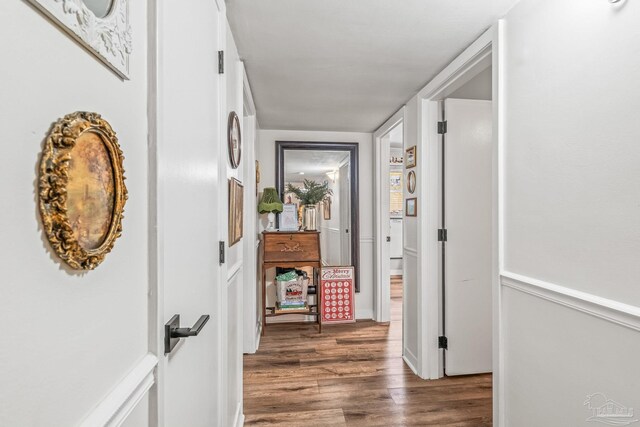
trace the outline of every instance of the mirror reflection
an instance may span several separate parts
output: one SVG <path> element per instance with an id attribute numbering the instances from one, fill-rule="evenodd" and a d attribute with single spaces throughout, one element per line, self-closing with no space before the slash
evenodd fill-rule
<path id="1" fill-rule="evenodd" d="M 90 11 L 94 13 L 96 17 L 100 18 L 104 18 L 108 15 L 111 10 L 113 5 L 116 0 L 82 0 L 85 5 Z"/>
<path id="2" fill-rule="evenodd" d="M 316 228 L 320 233 L 322 262 L 326 265 L 352 265 L 351 236 L 351 153 L 346 151 L 302 150 L 284 150 L 284 202 L 295 205 L 298 212 L 299 224 L 301 228 L 311 229 Z M 316 213 L 308 213 L 309 209 L 304 207 L 306 193 L 317 191 L 323 194 L 322 190 L 323 186 L 330 190 L 315 207 L 310 207 Z M 290 185 L 300 190 L 296 192 L 286 190 Z M 316 201 L 312 196 L 311 200 Z"/>

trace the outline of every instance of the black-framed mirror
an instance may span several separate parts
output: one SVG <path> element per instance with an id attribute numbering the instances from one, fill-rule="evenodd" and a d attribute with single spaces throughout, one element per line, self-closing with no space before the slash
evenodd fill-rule
<path id="1" fill-rule="evenodd" d="M 323 261 L 328 265 L 353 265 L 355 272 L 355 291 L 360 292 L 359 271 L 359 186 L 358 143 L 326 142 L 276 141 L 276 187 L 284 203 L 295 203 L 295 200 L 287 200 L 286 184 L 300 185 L 305 178 L 321 183 L 327 182 L 334 192 L 329 201 L 321 203 L 319 211 L 319 227 Z"/>

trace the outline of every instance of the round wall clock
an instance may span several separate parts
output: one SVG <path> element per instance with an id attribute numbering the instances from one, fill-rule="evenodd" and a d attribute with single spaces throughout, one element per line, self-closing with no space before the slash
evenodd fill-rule
<path id="1" fill-rule="evenodd" d="M 239 119 L 237 114 L 233 111 L 229 114 L 228 125 L 228 148 L 230 161 L 232 168 L 236 169 L 240 165 L 241 151 L 241 132 Z"/>
<path id="2" fill-rule="evenodd" d="M 412 194 L 415 192 L 416 186 L 416 175 L 414 171 L 410 171 L 407 177 L 407 188 L 408 192 Z"/>

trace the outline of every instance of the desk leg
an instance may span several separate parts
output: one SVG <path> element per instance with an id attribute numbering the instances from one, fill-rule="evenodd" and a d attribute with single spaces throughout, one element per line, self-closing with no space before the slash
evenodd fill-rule
<path id="1" fill-rule="evenodd" d="M 267 322 L 266 319 L 266 269 L 264 265 L 262 267 L 262 326 L 261 335 L 264 336 Z"/>
<path id="2" fill-rule="evenodd" d="M 319 333 L 322 333 L 322 316 L 321 312 L 322 290 L 320 279 L 320 268 L 318 268 L 316 274 L 316 287 L 317 309 L 318 313 L 317 318 Z"/>

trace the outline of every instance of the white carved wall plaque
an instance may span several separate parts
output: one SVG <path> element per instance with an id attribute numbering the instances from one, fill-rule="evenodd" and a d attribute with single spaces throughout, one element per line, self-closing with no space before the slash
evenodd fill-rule
<path id="1" fill-rule="evenodd" d="M 129 22 L 128 0 L 28 0 L 46 14 L 123 78 L 129 79 L 129 59 L 132 49 L 131 30 Z"/>

